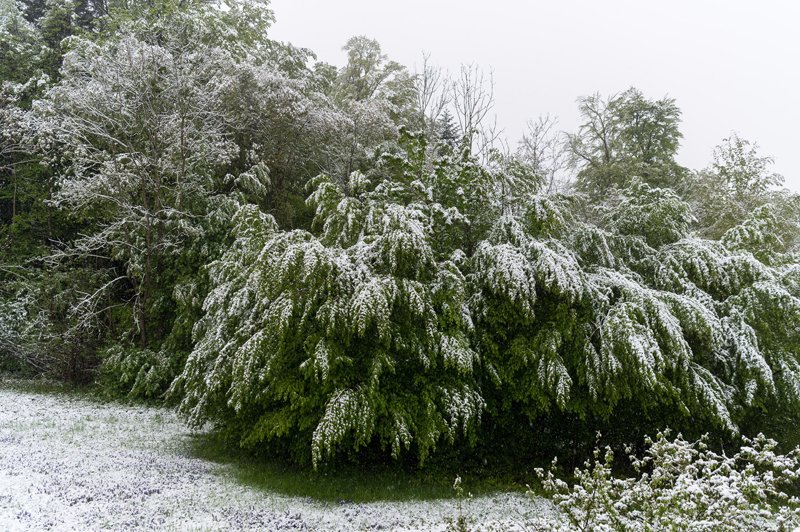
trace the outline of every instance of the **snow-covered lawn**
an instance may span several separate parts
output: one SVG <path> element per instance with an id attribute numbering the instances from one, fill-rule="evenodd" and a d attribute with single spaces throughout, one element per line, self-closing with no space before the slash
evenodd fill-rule
<path id="1" fill-rule="evenodd" d="M 170 410 L 100 403 L 69 395 L 32 393 L 0 386 L 0 530 L 85 530 L 112 529 L 137 530 L 445 530 L 448 520 L 458 516 L 458 500 L 353 504 L 326 503 L 268 492 L 239 484 L 227 466 L 193 458 L 189 452 L 191 434 Z M 470 521 L 484 529 L 508 530 L 536 528 L 536 523 L 556 519 L 553 505 L 545 499 L 534 500 L 516 493 L 474 498 L 465 510 Z"/>

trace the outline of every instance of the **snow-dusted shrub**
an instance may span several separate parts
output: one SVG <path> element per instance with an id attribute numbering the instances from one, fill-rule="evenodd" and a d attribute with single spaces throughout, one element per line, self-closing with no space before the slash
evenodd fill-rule
<path id="1" fill-rule="evenodd" d="M 798 307 L 776 271 L 747 254 L 738 255 L 715 243 L 685 237 L 692 215 L 674 194 L 640 185 L 635 190 L 643 199 L 630 199 L 606 210 L 604 228 L 578 223 L 558 203 L 535 198 L 521 216 L 505 215 L 478 246 L 469 266 L 470 307 L 475 321 L 475 340 L 489 377 L 484 382 L 496 385 L 503 410 L 513 401 L 530 416 L 555 408 L 582 415 L 609 416 L 622 401 L 657 415 L 665 411 L 704 419 L 712 426 L 736 433 L 736 417 L 743 409 L 781 397 L 787 407 L 796 406 L 792 392 L 795 388 Z M 782 325 L 766 327 L 766 316 Z"/>
<path id="2" fill-rule="evenodd" d="M 396 457 L 409 450 L 422 460 L 440 443 L 466 434 L 467 441 L 484 436 L 478 424 L 483 417 L 514 440 L 549 412 L 560 411 L 595 424 L 617 425 L 640 437 L 662 416 L 735 435 L 742 419 L 766 407 L 797 413 L 800 364 L 796 359 L 800 314 L 794 277 L 789 268 L 765 265 L 750 254 L 687 236 L 692 213 L 673 193 L 637 185 L 629 200 L 599 209 L 600 227 L 580 220 L 572 211 L 581 198 L 564 196 L 532 197 L 517 205 L 504 204 L 485 171 L 465 158 L 426 159 L 422 141 L 408 136 L 402 150 L 387 148 L 375 161 L 376 170 L 366 175 L 354 171 L 346 184 L 324 175 L 312 180 L 309 201 L 316 213 L 312 231 L 285 231 L 255 206 L 243 207 L 236 216 L 232 247 L 208 269 L 212 288 L 194 330 L 195 347 L 172 391 L 186 394 L 180 408 L 195 425 L 215 419 L 249 446 L 281 441 L 314 463 L 378 443 Z"/>
<path id="3" fill-rule="evenodd" d="M 156 351 L 117 344 L 112 346 L 100 354 L 102 361 L 99 382 L 109 391 L 116 394 L 123 394 L 133 398 L 158 399 L 164 394 L 182 367 L 184 360 L 179 353 L 164 350 Z"/>
<path id="4" fill-rule="evenodd" d="M 442 215 L 459 215 L 436 201 L 419 168 L 403 154 L 388 154 L 373 177 L 354 172 L 345 188 L 324 174 L 313 180 L 309 202 L 316 210 L 316 235 L 303 230 L 281 231 L 273 219 L 254 206 L 243 207 L 235 218 L 234 246 L 208 269 L 213 288 L 204 304 L 205 316 L 195 325 L 195 347 L 172 389 L 185 395 L 179 409 L 197 426 L 211 419 L 240 438 L 244 447 L 267 443 L 287 446 L 299 460 L 311 460 L 315 466 L 329 458 L 376 443 L 396 457 L 410 450 L 422 461 L 441 443 L 472 436 L 485 406 L 474 375 L 480 359 L 467 338 L 470 322 L 464 277 L 457 265 L 458 253 L 449 258 L 433 247 L 436 229 L 448 226 L 433 222 Z"/>
<path id="5" fill-rule="evenodd" d="M 100 324 L 93 320 L 83 320 L 69 310 L 83 299 L 86 293 L 104 281 L 103 277 L 85 269 L 75 269 L 80 273 L 73 276 L 63 271 L 40 272 L 35 270 L 23 273 L 7 281 L 0 291 L 0 356 L 15 360 L 18 365 L 37 374 L 57 379 L 84 382 L 90 381 L 97 363 L 95 352 Z"/>
<path id="6" fill-rule="evenodd" d="M 731 456 L 710 450 L 706 437 L 691 443 L 679 435 L 673 440 L 665 430 L 654 439 L 645 438 L 646 450 L 642 457 L 628 456 L 638 476 L 627 478 L 615 476 L 612 470 L 614 455 L 610 448 L 595 449 L 593 458 L 574 471 L 575 483 L 571 486 L 556 476 L 552 467 L 549 471 L 537 470 L 545 488 L 574 528 L 581 530 L 752 530 L 756 529 L 789 530 L 800 524 L 800 499 L 796 496 L 800 485 L 800 448 L 784 455 L 775 452 L 777 443 L 761 435 L 751 439 L 744 438 L 741 448 Z"/>

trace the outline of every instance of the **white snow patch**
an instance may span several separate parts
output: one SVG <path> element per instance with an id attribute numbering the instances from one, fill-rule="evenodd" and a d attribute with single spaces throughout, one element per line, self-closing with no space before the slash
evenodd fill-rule
<path id="1" fill-rule="evenodd" d="M 454 499 L 416 502 L 328 503 L 254 489 L 237 483 L 224 466 L 191 457 L 187 449 L 191 433 L 170 410 L 96 402 L 75 396 L 38 394 L 0 387 L 0 530 L 261 530 L 446 530 L 448 521 L 458 517 L 458 501 Z M 485 530 L 516 530 L 535 529 L 558 520 L 558 512 L 549 501 L 509 493 L 475 498 L 461 504 L 469 521 Z"/>

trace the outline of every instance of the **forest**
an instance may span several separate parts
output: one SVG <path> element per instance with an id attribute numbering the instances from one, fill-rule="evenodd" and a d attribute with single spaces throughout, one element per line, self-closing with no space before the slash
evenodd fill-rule
<path id="1" fill-rule="evenodd" d="M 706 168 L 690 170 L 675 161 L 681 140 L 681 111 L 671 97 L 651 98 L 635 88 L 577 97 L 581 126 L 564 133 L 552 117 L 532 118 L 520 143 L 510 144 L 492 121 L 493 85 L 490 74 L 473 64 L 447 74 L 426 55 L 416 70 L 390 60 L 375 40 L 357 35 L 343 45 L 348 59 L 343 68 L 317 61 L 313 51 L 268 38 L 274 16 L 265 0 L 0 0 L 0 370 L 95 386 L 107 395 L 174 406 L 191 427 L 213 426 L 234 446 L 268 453 L 319 471 L 339 463 L 397 462 L 423 468 L 432 459 L 503 464 L 570 456 L 575 464 L 591 457 L 597 431 L 611 448 L 642 443 L 663 428 L 729 445 L 762 433 L 789 446 L 800 443 L 800 195 L 785 188 L 769 157 L 737 132 L 721 140 Z"/>

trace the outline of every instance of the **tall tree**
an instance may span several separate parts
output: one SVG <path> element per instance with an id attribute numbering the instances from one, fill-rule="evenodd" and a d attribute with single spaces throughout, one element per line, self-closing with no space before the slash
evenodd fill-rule
<path id="1" fill-rule="evenodd" d="M 245 81 L 273 76 L 270 67 L 241 63 L 241 43 L 231 38 L 230 30 L 243 29 L 242 39 L 257 50 L 264 45 L 252 40 L 253 20 L 235 22 L 248 16 L 247 10 L 225 11 L 202 5 L 177 8 L 166 17 L 149 21 L 137 20 L 123 24 L 114 38 L 97 43 L 85 38 L 74 39 L 61 72 L 62 78 L 34 108 L 42 145 L 48 145 L 47 161 L 61 169 L 52 203 L 86 225 L 82 235 L 58 248 L 50 260 L 62 262 L 93 260 L 98 267 L 108 272 L 108 280 L 75 304 L 75 312 L 90 317 L 106 310 L 109 296 L 115 305 L 130 308 L 138 344 L 141 348 L 158 347 L 169 332 L 174 310 L 171 294 L 180 275 L 191 274 L 213 254 L 215 241 L 201 242 L 215 231 L 213 213 L 236 206 L 230 199 L 243 192 L 253 199 L 263 198 L 269 175 L 263 153 L 253 144 L 239 146 L 244 129 L 236 130 L 237 99 L 254 85 L 242 85 Z M 254 86 L 268 91 L 269 83 Z"/>
<path id="2" fill-rule="evenodd" d="M 712 163 L 710 167 L 693 175 L 686 185 L 684 194 L 693 205 L 697 214 L 699 232 L 706 237 L 716 239 L 723 238 L 732 245 L 739 246 L 759 254 L 765 261 L 770 253 L 783 253 L 797 249 L 800 239 L 800 195 L 782 189 L 784 177 L 772 171 L 773 158 L 759 154 L 758 145 L 734 133 L 714 149 Z M 758 240 L 763 237 L 770 241 Z"/>
<path id="3" fill-rule="evenodd" d="M 337 81 L 337 96 L 342 99 L 353 100 L 359 102 L 374 98 L 381 90 L 385 89 L 391 79 L 406 70 L 402 65 L 393 61 L 389 61 L 387 56 L 383 53 L 379 43 L 375 40 L 362 36 L 354 36 L 348 40 L 343 49 L 347 54 L 347 64 L 340 72 Z"/>
<path id="4" fill-rule="evenodd" d="M 329 138 L 329 149 L 331 156 L 324 169 L 346 186 L 351 172 L 366 169 L 364 165 L 378 145 L 396 138 L 399 127 L 407 124 L 413 116 L 414 88 L 413 79 L 402 65 L 388 59 L 377 41 L 363 36 L 356 36 L 348 40 L 343 49 L 347 52 L 348 62 L 338 73 L 333 87 L 332 98 L 336 107 L 343 115 L 336 119 L 344 118 L 340 128 L 347 134 Z"/>
<path id="5" fill-rule="evenodd" d="M 577 133 L 568 135 L 568 143 L 573 165 L 578 171 L 576 183 L 577 188 L 596 197 L 603 197 L 616 188 L 624 188 L 636 177 L 653 186 L 674 188 L 680 185 L 686 172 L 674 159 L 682 135 L 679 130 L 680 112 L 673 99 L 648 100 L 639 90 L 633 88 L 605 100 L 598 94 L 578 99 L 579 111 L 584 121 Z"/>

